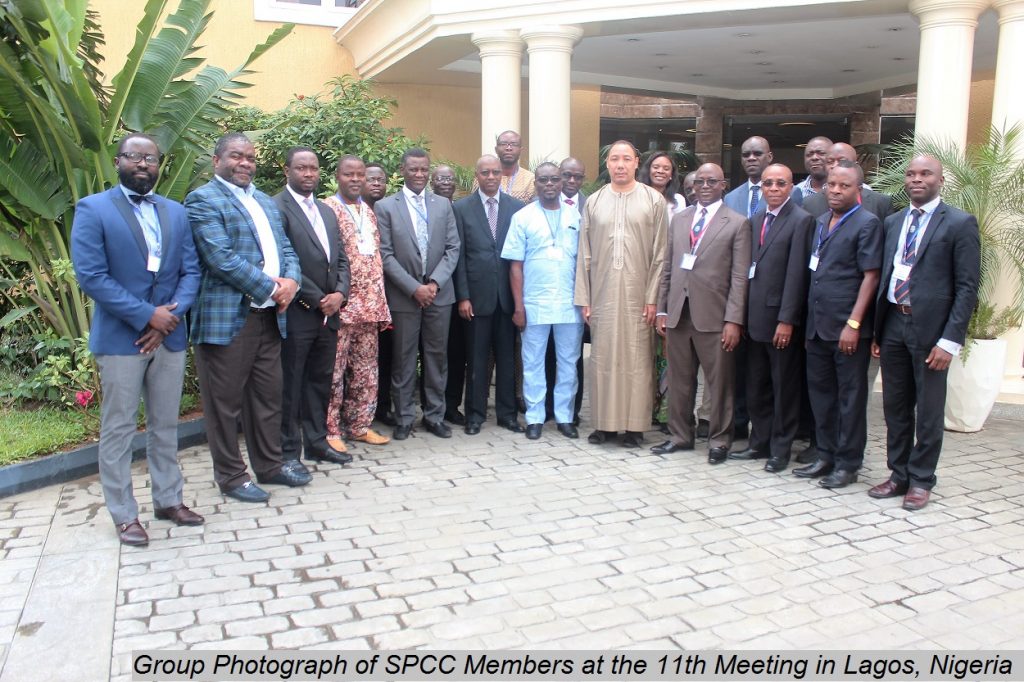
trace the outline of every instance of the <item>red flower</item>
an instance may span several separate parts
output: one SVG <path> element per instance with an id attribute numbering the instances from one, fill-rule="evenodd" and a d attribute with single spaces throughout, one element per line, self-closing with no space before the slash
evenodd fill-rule
<path id="1" fill-rule="evenodd" d="M 76 392 L 75 399 L 78 404 L 83 407 L 87 407 L 91 402 L 94 395 L 92 391 L 86 390 Z"/>

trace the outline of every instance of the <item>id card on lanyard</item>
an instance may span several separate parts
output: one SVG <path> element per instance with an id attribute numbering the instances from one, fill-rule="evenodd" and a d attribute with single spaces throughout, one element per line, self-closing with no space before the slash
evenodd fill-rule
<path id="1" fill-rule="evenodd" d="M 816 272 L 819 262 L 822 249 L 827 242 L 843 225 L 851 216 L 861 208 L 861 204 L 857 204 L 841 217 L 833 228 L 829 231 L 826 222 L 820 222 L 818 226 L 816 247 L 810 258 L 809 269 Z"/>
<path id="2" fill-rule="evenodd" d="M 365 229 L 365 217 L 362 211 L 362 197 L 358 198 L 355 213 L 344 200 L 339 193 L 337 197 L 356 227 L 357 239 L 357 247 L 360 255 L 370 256 L 375 253 L 376 247 L 372 232 Z"/>

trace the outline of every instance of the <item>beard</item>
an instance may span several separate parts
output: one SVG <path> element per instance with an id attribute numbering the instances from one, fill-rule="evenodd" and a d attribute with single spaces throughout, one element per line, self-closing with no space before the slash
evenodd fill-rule
<path id="1" fill-rule="evenodd" d="M 156 173 L 147 170 L 145 177 L 135 175 L 137 169 L 118 169 L 119 182 L 128 189 L 141 195 L 147 194 L 154 188 L 156 181 Z"/>

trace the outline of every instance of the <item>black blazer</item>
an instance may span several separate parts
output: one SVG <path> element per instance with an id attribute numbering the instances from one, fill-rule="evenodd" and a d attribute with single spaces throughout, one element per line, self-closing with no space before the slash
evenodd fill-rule
<path id="1" fill-rule="evenodd" d="M 882 194 L 868 188 L 862 188 L 861 195 L 862 206 L 880 219 L 883 220 L 893 213 L 892 201 L 888 195 Z M 823 190 L 810 196 L 804 197 L 802 207 L 816 219 L 829 210 L 827 202 L 826 190 Z"/>
<path id="2" fill-rule="evenodd" d="M 462 245 L 454 277 L 456 300 L 471 300 L 474 315 L 492 315 L 499 306 L 502 312 L 511 315 L 514 311 L 514 304 L 511 293 L 508 262 L 500 257 L 513 214 L 525 206 L 523 202 L 501 191 L 498 203 L 497 228 L 497 239 L 492 238 L 485 210 L 478 191 L 453 203 L 453 207 L 459 237 Z"/>
<path id="3" fill-rule="evenodd" d="M 968 323 L 976 304 L 980 273 L 980 237 L 976 217 L 942 202 L 930 218 L 920 243 L 909 281 L 911 314 L 910 323 L 921 349 L 931 349 L 939 339 L 946 339 L 962 345 L 965 341 Z M 884 225 L 885 241 L 881 280 L 879 285 L 875 323 L 875 336 L 880 339 L 892 304 L 888 301 L 888 291 L 894 268 L 893 262 L 908 208 L 887 218 Z"/>
<path id="4" fill-rule="evenodd" d="M 809 277 L 810 238 L 815 222 L 812 216 L 791 200 L 783 206 L 773 224 L 763 246 L 759 246 L 761 229 L 767 212 L 767 206 L 755 213 L 751 226 L 752 263 L 756 263 L 755 276 L 749 283 L 748 296 L 747 331 L 750 338 L 758 342 L 772 342 L 778 322 L 787 323 L 799 327 L 803 327 Z"/>
<path id="5" fill-rule="evenodd" d="M 810 339 L 817 335 L 821 340 L 838 342 L 841 333 L 854 307 L 865 271 L 881 269 L 883 242 L 882 223 L 874 214 L 862 208 L 851 215 L 821 246 L 817 270 L 809 272 L 810 281 L 808 296 L 806 338 Z M 860 338 L 870 338 L 873 330 L 873 305 L 869 305 L 859 331 Z M 811 247 L 812 253 L 817 245 L 819 230 L 827 231 L 829 218 L 827 214 L 817 220 L 811 234 Z"/>
<path id="6" fill-rule="evenodd" d="M 306 214 L 286 188 L 272 198 L 281 212 L 285 233 L 298 257 L 302 275 L 301 285 L 293 305 L 297 310 L 314 312 L 318 315 L 288 315 L 288 324 L 309 325 L 318 317 L 322 321 L 318 308 L 320 300 L 328 293 L 341 292 L 347 301 L 350 288 L 350 274 L 349 263 L 344 249 L 341 244 L 339 227 L 334 211 L 317 199 L 316 204 L 325 226 L 331 257 L 327 257 Z M 335 314 L 328 319 L 327 326 L 334 331 L 340 327 L 339 315 Z"/>

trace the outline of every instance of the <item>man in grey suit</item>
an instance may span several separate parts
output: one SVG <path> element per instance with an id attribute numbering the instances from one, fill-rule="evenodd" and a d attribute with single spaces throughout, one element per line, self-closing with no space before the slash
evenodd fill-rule
<path id="1" fill-rule="evenodd" d="M 744 322 L 751 251 L 750 223 L 744 216 L 723 205 L 724 174 L 717 164 L 705 164 L 698 169 L 695 182 L 698 203 L 674 216 L 670 225 L 660 288 L 656 326 L 658 333 L 667 337 L 669 384 L 669 428 L 672 438 L 651 450 L 658 455 L 694 448 L 693 413 L 697 363 L 704 369 L 706 381 L 705 390 L 711 397 L 708 462 L 713 465 L 725 461 L 733 436 L 732 418 L 735 382 L 734 351 L 740 339 Z"/>
<path id="2" fill-rule="evenodd" d="M 393 438 L 404 441 L 411 433 L 415 416 L 413 401 L 418 349 L 422 342 L 422 358 L 424 393 L 423 426 L 437 437 L 450 438 L 451 430 L 443 421 L 445 410 L 444 394 L 447 378 L 447 345 L 451 314 L 455 296 L 452 277 L 459 258 L 460 244 L 451 202 L 435 195 L 426 188 L 430 174 L 430 158 L 423 149 L 411 148 L 403 154 L 400 170 L 405 182 L 402 190 L 378 202 L 374 208 L 379 228 L 386 293 L 394 324 L 392 388 L 396 422 Z"/>

